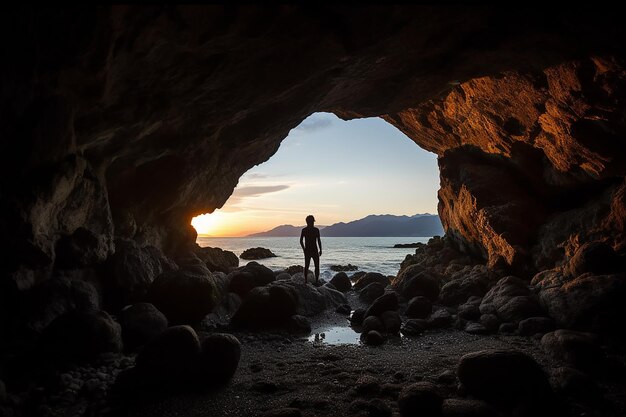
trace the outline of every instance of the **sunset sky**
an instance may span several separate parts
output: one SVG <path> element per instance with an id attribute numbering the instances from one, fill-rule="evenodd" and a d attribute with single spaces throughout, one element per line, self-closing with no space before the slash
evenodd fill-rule
<path id="1" fill-rule="evenodd" d="M 241 236 L 270 229 L 282 224 L 304 225 L 306 215 L 314 214 L 318 225 L 328 225 L 338 222 L 355 220 L 371 214 L 411 215 L 418 213 L 436 213 L 439 182 L 436 155 L 422 150 L 396 128 L 379 118 L 372 118 L 344 121 L 329 113 L 315 113 L 290 132 L 275 155 L 266 162 L 250 169 L 241 179 L 233 194 L 222 208 L 211 214 L 196 217 L 192 223 L 201 235 L 220 236 Z"/>

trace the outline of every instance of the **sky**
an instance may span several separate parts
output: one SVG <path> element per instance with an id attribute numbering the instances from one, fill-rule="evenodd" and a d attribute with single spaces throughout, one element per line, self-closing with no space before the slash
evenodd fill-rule
<path id="1" fill-rule="evenodd" d="M 266 162 L 252 168 L 241 177 L 238 185 L 225 205 L 213 213 L 195 217 L 192 223 L 200 235 L 221 236 L 240 236 L 268 230 L 282 224 L 304 225 L 307 214 L 315 215 L 317 226 L 356 220 L 371 214 L 413 215 L 419 213 L 436 213 L 439 182 L 436 155 L 422 149 L 397 129 L 380 118 L 368 118 L 343 121 L 331 113 L 314 113 L 291 131 L 281 144 L 279 150 Z"/>

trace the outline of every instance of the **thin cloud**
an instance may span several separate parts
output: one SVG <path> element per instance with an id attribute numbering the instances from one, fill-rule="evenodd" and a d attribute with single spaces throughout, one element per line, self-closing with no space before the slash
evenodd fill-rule
<path id="1" fill-rule="evenodd" d="M 264 179 L 269 178 L 269 175 L 261 173 L 251 173 L 249 174 L 244 174 L 243 178 L 252 180 L 257 179 Z"/>
<path id="2" fill-rule="evenodd" d="M 311 132 L 323 129 L 329 127 L 332 123 L 332 119 L 327 116 L 311 116 L 303 121 L 300 125 L 295 128 L 296 131 Z"/>
<path id="3" fill-rule="evenodd" d="M 289 185 L 274 185 L 270 186 L 246 186 L 235 189 L 232 195 L 239 198 L 248 197 L 257 197 L 264 194 L 276 192 L 285 190 L 289 188 Z"/>

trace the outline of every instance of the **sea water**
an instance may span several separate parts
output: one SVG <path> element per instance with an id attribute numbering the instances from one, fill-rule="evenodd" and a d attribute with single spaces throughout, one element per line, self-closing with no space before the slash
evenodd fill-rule
<path id="1" fill-rule="evenodd" d="M 350 264 L 358 266 L 358 271 L 373 272 L 379 272 L 385 275 L 396 275 L 401 263 L 408 254 L 415 254 L 415 248 L 393 248 L 394 244 L 400 243 L 402 244 L 419 242 L 426 243 L 431 237 L 321 237 L 323 253 L 320 259 L 321 278 L 329 279 L 336 273 L 330 269 L 331 265 L 345 265 Z M 244 250 L 251 248 L 260 247 L 270 249 L 277 257 L 262 259 L 256 261 L 274 270 L 280 270 L 293 265 L 303 265 L 304 261 L 303 253 L 299 243 L 299 237 L 238 237 L 228 238 L 198 237 L 197 242 L 201 247 L 216 247 L 233 252 L 239 257 Z M 250 261 L 240 259 L 240 265 L 244 265 Z"/>

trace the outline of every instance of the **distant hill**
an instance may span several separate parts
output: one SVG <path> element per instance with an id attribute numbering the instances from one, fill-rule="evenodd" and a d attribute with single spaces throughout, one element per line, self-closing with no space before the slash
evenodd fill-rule
<path id="1" fill-rule="evenodd" d="M 322 228 L 320 225 L 320 232 L 322 236 L 335 237 L 420 237 L 439 235 L 443 235 L 443 229 L 438 215 L 426 214 L 418 214 L 413 216 L 379 215 L 369 215 L 364 218 L 347 223 L 341 222 Z M 301 230 L 304 226 L 281 225 L 269 231 L 247 235 L 250 237 L 299 237 Z"/>

